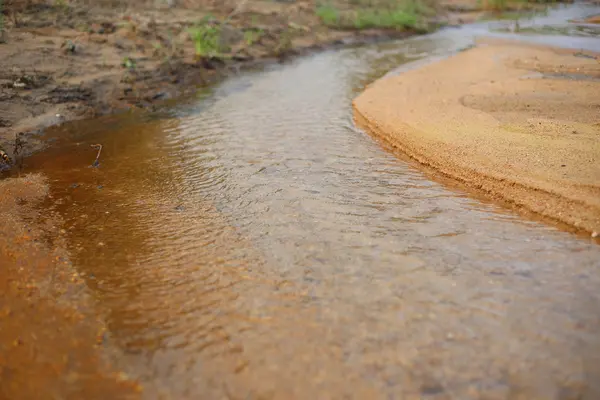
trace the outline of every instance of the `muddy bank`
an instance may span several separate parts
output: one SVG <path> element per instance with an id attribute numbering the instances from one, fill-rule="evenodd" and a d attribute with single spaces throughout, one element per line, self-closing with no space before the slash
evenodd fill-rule
<path id="1" fill-rule="evenodd" d="M 48 184 L 39 174 L 0 182 L 0 214 L 4 227 L 0 234 L 0 328 L 0 398 L 12 399 L 23 398 L 79 398 L 85 393 L 93 392 L 100 397 L 137 398 L 141 388 L 122 373 L 108 366 L 110 352 L 106 330 L 102 322 L 94 316 L 92 300 L 87 293 L 83 281 L 72 266 L 67 253 L 60 218 L 50 210 L 42 216 L 34 206 L 48 199 Z"/>
<path id="2" fill-rule="evenodd" d="M 16 134 L 34 131 L 69 120 L 93 117 L 97 115 L 151 106 L 166 99 L 194 92 L 200 86 L 207 85 L 241 69 L 276 61 L 294 55 L 331 47 L 401 37 L 428 30 L 444 24 L 459 24 L 472 21 L 484 15 L 483 5 L 470 0 L 461 3 L 424 1 L 414 23 L 409 26 L 356 28 L 337 25 L 318 11 L 320 3 L 312 0 L 282 1 L 259 0 L 245 1 L 222 1 L 198 0 L 163 2 L 134 1 L 120 4 L 104 1 L 89 4 L 85 1 L 15 1 L 6 4 L 4 22 L 5 30 L 0 41 L 0 145 L 11 158 Z M 214 55 L 198 57 L 198 46 L 192 31 L 202 23 L 210 20 L 219 33 Z M 328 1 L 341 13 L 377 12 L 389 8 L 390 0 L 371 2 Z M 23 151 L 29 153 L 42 145 L 29 134 Z"/>
<path id="3" fill-rule="evenodd" d="M 330 46 L 369 41 L 379 38 L 402 37 L 415 32 L 415 28 L 346 30 L 326 25 L 316 13 L 317 4 L 313 1 L 276 2 L 270 1 L 220 1 L 197 0 L 184 2 L 149 3 L 141 1 L 129 2 L 125 5 L 108 2 L 54 2 L 38 1 L 26 2 L 14 1 L 6 5 L 5 30 L 0 48 L 0 146 L 12 156 L 12 143 L 17 133 L 34 131 L 68 120 L 92 117 L 101 114 L 143 107 L 196 90 L 242 68 L 278 60 L 295 54 Z M 202 34 L 214 27 L 219 37 L 210 37 L 201 43 L 194 39 L 199 27 Z M 29 152 L 41 145 L 30 139 L 25 150 Z M 429 25 L 424 16 L 421 28 L 426 30 Z"/>
<path id="4" fill-rule="evenodd" d="M 600 145 L 597 139 L 600 134 L 599 99 L 597 95 L 600 89 L 600 65 L 597 54 L 513 44 L 489 42 L 440 62 L 374 83 L 354 101 L 355 120 L 361 126 L 423 164 L 517 208 L 530 211 L 588 232 L 600 232 Z"/>

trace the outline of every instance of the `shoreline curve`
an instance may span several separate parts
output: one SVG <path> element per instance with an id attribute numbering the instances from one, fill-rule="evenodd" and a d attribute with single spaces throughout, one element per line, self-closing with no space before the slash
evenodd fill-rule
<path id="1" fill-rule="evenodd" d="M 352 102 L 355 124 L 423 165 L 492 198 L 507 203 L 517 209 L 531 212 L 596 236 L 600 229 L 600 95 L 600 55 L 510 42 L 488 42 L 448 58 L 399 75 L 383 78 L 370 85 Z"/>

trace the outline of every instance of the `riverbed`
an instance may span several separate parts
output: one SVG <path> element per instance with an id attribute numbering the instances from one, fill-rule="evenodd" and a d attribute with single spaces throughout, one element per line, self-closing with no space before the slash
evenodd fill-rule
<path id="1" fill-rule="evenodd" d="M 181 102 L 150 113 L 135 113 L 67 124 L 49 129 L 44 136 L 51 148 L 25 159 L 20 173 L 39 172 L 46 176 L 52 197 L 42 207 L 60 215 L 70 257 L 108 326 L 107 339 L 119 350 L 119 366 L 143 385 L 145 398 L 250 398 L 593 399 L 600 395 L 600 247 L 590 239 L 563 231 L 561 227 L 511 212 L 441 178 L 422 171 L 416 163 L 399 158 L 353 124 L 351 102 L 367 84 L 402 65 L 408 69 L 470 47 L 484 29 L 500 37 L 510 21 L 443 30 L 431 35 L 400 41 L 321 53 L 257 71 L 241 74 Z M 598 46 L 598 37 L 574 36 L 561 38 L 529 34 L 522 39 L 584 48 Z M 593 7 L 575 6 L 558 11 L 562 21 L 595 12 Z M 534 27 L 555 21 L 556 12 L 528 22 Z M 103 146 L 99 165 L 93 168 L 97 143 Z"/>

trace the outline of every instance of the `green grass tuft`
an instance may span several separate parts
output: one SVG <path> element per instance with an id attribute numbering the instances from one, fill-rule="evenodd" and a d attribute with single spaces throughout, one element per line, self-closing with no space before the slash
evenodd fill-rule
<path id="1" fill-rule="evenodd" d="M 264 34 L 264 31 L 261 29 L 253 29 L 251 30 L 246 30 L 244 33 L 244 40 L 248 46 L 251 46 L 258 41 L 259 41 Z"/>
<path id="2" fill-rule="evenodd" d="M 220 52 L 220 47 L 219 43 L 221 32 L 219 26 L 211 23 L 210 21 L 204 20 L 199 24 L 189 29 L 188 31 L 194 43 L 196 56 L 200 57 L 209 58 L 217 56 Z"/>
<path id="3" fill-rule="evenodd" d="M 337 26 L 340 22 L 340 13 L 338 9 L 334 6 L 328 3 L 318 5 L 316 10 L 316 14 L 326 26 Z"/>
<path id="4" fill-rule="evenodd" d="M 320 4 L 316 10 L 316 14 L 326 26 L 341 29 L 393 29 L 397 30 L 414 29 L 421 29 L 426 28 L 425 16 L 433 14 L 433 10 L 425 5 L 421 0 L 392 0 L 375 2 L 363 0 L 353 0 L 354 7 L 341 11 L 330 3 Z"/>
<path id="5" fill-rule="evenodd" d="M 413 28 L 418 24 L 419 20 L 417 15 L 400 9 L 396 10 L 366 10 L 358 12 L 354 20 L 354 27 L 358 29 L 380 28 L 383 29 L 394 29 L 401 30 L 407 28 Z"/>

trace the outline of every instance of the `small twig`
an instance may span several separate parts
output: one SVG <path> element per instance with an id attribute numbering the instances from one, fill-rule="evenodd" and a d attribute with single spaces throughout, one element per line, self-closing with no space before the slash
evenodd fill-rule
<path id="1" fill-rule="evenodd" d="M 100 144 L 94 144 L 90 146 L 93 148 L 97 148 L 98 150 L 98 152 L 95 160 L 92 165 L 92 167 L 98 167 L 99 165 L 99 159 L 102 149 L 103 146 Z"/>

